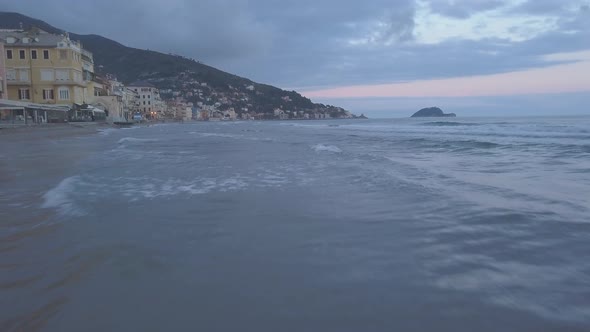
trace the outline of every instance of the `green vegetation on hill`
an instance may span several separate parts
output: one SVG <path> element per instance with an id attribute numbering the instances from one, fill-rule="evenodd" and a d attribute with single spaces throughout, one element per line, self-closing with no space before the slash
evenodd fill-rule
<path id="1" fill-rule="evenodd" d="M 343 109 L 316 104 L 294 91 L 287 91 L 268 85 L 255 83 L 250 80 L 217 69 L 194 60 L 181 56 L 128 47 L 107 38 L 96 35 L 80 35 L 70 32 L 70 37 L 81 42 L 84 48 L 93 53 L 95 62 L 95 71 L 100 74 L 115 74 L 119 80 L 125 83 L 130 83 L 137 80 L 145 80 L 150 82 L 165 91 L 179 91 L 184 95 L 192 95 L 194 91 L 200 91 L 193 96 L 187 97 L 188 101 L 195 102 L 214 102 L 222 95 L 240 95 L 227 104 L 232 107 L 247 108 L 251 111 L 270 113 L 277 108 L 294 111 L 308 111 L 322 109 L 328 113 L 343 114 Z M 0 12 L 0 28 L 6 28 L 17 29 L 21 27 L 25 29 L 36 27 L 51 33 L 59 34 L 65 32 L 45 22 L 16 13 Z M 206 83 L 206 88 L 200 89 L 202 83 Z"/>

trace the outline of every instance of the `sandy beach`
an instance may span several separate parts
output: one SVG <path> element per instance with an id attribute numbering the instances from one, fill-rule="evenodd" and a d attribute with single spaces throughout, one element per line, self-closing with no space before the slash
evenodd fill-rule
<path id="1" fill-rule="evenodd" d="M 95 135 L 102 129 L 110 128 L 110 125 L 94 123 L 90 124 L 55 124 L 36 126 L 28 126 L 5 128 L 0 129 L 0 180 L 3 184 L 4 189 L 9 188 L 15 182 L 27 178 L 52 177 L 63 172 L 67 168 L 67 164 L 79 159 L 80 155 L 83 151 L 69 147 L 68 140 L 90 135 Z M 61 145 L 65 149 L 56 149 L 56 145 Z"/>
<path id="2" fill-rule="evenodd" d="M 111 125 L 104 123 L 67 123 L 63 124 L 52 124 L 28 126 L 0 126 L 0 139 L 4 142 L 26 142 L 27 140 L 46 139 L 56 139 L 91 134 L 96 133 L 101 129 L 112 127 Z"/>

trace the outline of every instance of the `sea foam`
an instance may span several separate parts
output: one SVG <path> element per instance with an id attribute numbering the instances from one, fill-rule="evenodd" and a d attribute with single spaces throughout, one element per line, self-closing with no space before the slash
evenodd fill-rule
<path id="1" fill-rule="evenodd" d="M 341 153 L 342 151 L 341 149 L 335 146 L 331 145 L 328 145 L 318 144 L 311 147 L 311 148 L 317 152 L 324 152 Z"/>
<path id="2" fill-rule="evenodd" d="M 131 137 L 123 137 L 125 138 L 121 138 L 118 142 L 118 144 L 133 143 L 154 142 L 159 141 L 156 139 L 147 139 Z"/>
<path id="3" fill-rule="evenodd" d="M 75 206 L 72 195 L 74 195 L 76 190 L 76 186 L 80 181 L 80 176 L 73 176 L 63 180 L 55 187 L 43 195 L 44 203 L 42 204 L 42 208 L 52 208 L 56 209 L 61 213 L 65 215 L 76 216 L 84 215 L 84 212 Z"/>

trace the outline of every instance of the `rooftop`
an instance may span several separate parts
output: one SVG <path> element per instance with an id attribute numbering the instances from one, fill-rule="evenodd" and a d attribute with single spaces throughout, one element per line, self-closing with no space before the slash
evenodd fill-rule
<path id="1" fill-rule="evenodd" d="M 14 30 L 4 29 L 0 31 L 0 40 L 4 42 L 6 46 L 10 46 L 14 45 L 23 47 L 32 46 L 53 47 L 57 47 L 58 43 L 64 41 L 67 37 L 63 35 L 57 35 L 51 34 L 41 30 L 35 32 L 19 30 Z"/>

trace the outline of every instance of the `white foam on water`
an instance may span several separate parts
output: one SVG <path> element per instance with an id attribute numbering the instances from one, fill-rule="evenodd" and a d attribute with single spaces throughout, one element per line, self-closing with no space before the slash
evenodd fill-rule
<path id="1" fill-rule="evenodd" d="M 118 142 L 118 144 L 133 143 L 152 142 L 156 142 L 159 140 L 155 139 L 149 139 L 130 137 L 123 137 L 125 138 L 121 138 Z"/>
<path id="2" fill-rule="evenodd" d="M 73 201 L 73 195 L 75 195 L 76 186 L 80 181 L 80 176 L 73 176 L 63 180 L 55 187 L 43 195 L 44 201 L 41 207 L 44 208 L 52 208 L 56 209 L 61 213 L 65 215 L 76 216 L 80 216 L 86 214 L 76 206 Z"/>
<path id="3" fill-rule="evenodd" d="M 99 135 L 106 136 L 110 135 L 112 133 L 118 129 L 114 128 L 108 128 L 106 129 L 100 129 L 99 131 Z"/>
<path id="4" fill-rule="evenodd" d="M 241 135 L 226 134 L 214 133 L 209 133 L 201 132 L 203 133 L 198 133 L 200 136 L 205 137 L 214 137 L 231 138 L 238 139 L 244 137 Z"/>
<path id="5" fill-rule="evenodd" d="M 331 145 L 318 144 L 311 147 L 311 148 L 317 152 L 324 152 L 341 153 L 342 151 L 341 149 L 335 146 Z"/>
<path id="6" fill-rule="evenodd" d="M 116 185 L 108 187 L 110 191 L 119 192 L 123 194 L 123 196 L 131 198 L 131 202 L 140 199 L 148 199 L 163 198 L 181 195 L 200 195 L 215 192 L 229 192 L 238 191 L 248 187 L 248 183 L 239 176 L 232 177 L 223 179 L 209 178 L 199 178 L 191 180 L 169 179 L 164 181 L 141 179 L 119 179 L 126 183 L 118 187 Z"/>

